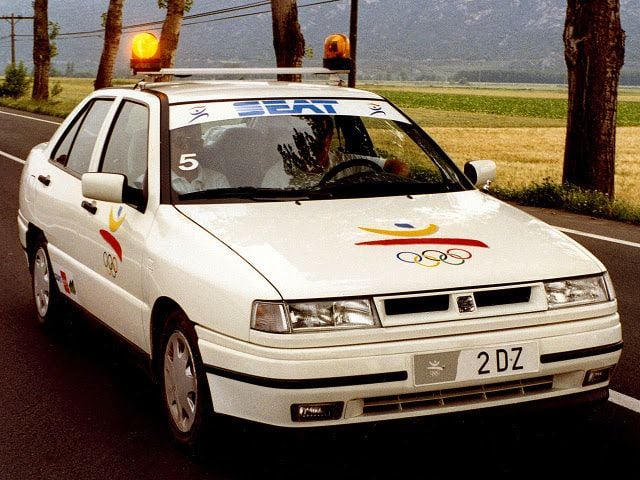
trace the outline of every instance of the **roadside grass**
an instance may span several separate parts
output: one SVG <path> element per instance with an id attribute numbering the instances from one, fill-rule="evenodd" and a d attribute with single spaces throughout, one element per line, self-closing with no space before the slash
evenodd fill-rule
<path id="1" fill-rule="evenodd" d="M 29 112 L 44 114 L 62 118 L 66 117 L 81 100 L 94 90 L 92 78 L 80 78 L 50 77 L 50 91 L 57 82 L 62 87 L 61 92 L 54 96 L 50 96 L 49 102 L 40 102 L 31 100 L 31 85 L 27 95 L 16 99 L 5 97 L 0 97 L 0 106 L 3 106 Z M 130 84 L 135 83 L 135 80 L 129 80 L 123 79 L 114 81 L 114 85 Z"/>
<path id="2" fill-rule="evenodd" d="M 566 86 L 434 86 L 412 85 L 361 85 L 357 87 L 377 92 L 401 108 L 432 136 L 461 168 L 466 161 L 477 159 L 493 159 L 499 171 L 490 191 L 497 197 L 526 205 L 555 208 L 633 223 L 640 224 L 640 89 L 620 88 L 618 100 L 618 124 L 616 142 L 616 158 L 615 201 L 597 192 L 589 192 L 561 184 L 566 124 Z M 63 89 L 48 102 L 34 102 L 27 96 L 17 99 L 0 98 L 0 105 L 27 111 L 64 118 L 93 88 L 93 78 L 50 78 L 50 86 L 58 82 Z M 119 85 L 133 84 L 137 79 L 119 79 L 113 83 Z"/>

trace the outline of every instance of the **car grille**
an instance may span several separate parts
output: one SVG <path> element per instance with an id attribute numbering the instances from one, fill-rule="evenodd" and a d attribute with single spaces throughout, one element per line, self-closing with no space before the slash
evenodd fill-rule
<path id="1" fill-rule="evenodd" d="M 388 297 L 383 297 L 376 299 L 384 326 L 396 326 L 414 324 L 436 323 L 477 318 L 498 317 L 525 313 L 546 311 L 548 307 L 543 283 L 534 283 L 523 285 L 513 285 L 479 288 L 468 290 L 457 290 L 434 292 Z"/>
<path id="2" fill-rule="evenodd" d="M 520 398 L 552 390 L 553 375 L 535 378 L 476 386 L 418 393 L 368 398 L 364 399 L 363 415 L 377 415 L 413 411 L 428 411 L 450 406 L 475 404 L 479 404 L 499 399 Z"/>

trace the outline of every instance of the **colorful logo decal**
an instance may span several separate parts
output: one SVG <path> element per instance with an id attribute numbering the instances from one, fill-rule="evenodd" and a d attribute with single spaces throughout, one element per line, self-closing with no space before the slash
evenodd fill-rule
<path id="1" fill-rule="evenodd" d="M 125 215 L 123 212 L 123 206 L 120 206 L 115 214 L 112 207 L 109 214 L 109 231 L 102 229 L 99 232 L 103 238 L 112 248 L 120 260 L 122 262 L 122 248 L 119 242 L 111 232 L 115 233 L 120 227 L 124 221 Z"/>
<path id="2" fill-rule="evenodd" d="M 109 216 L 109 228 L 111 232 L 116 232 L 120 227 L 124 221 L 126 215 L 122 212 L 124 211 L 123 206 L 120 206 L 114 216 L 113 208 L 110 209 Z"/>
<path id="3" fill-rule="evenodd" d="M 271 100 L 234 102 L 233 104 L 239 117 L 251 116 L 272 115 L 298 115 L 306 113 L 311 114 L 335 114 L 336 112 L 332 105 L 339 104 L 337 100 L 320 99 L 316 100 L 297 99 L 295 100 Z"/>
<path id="4" fill-rule="evenodd" d="M 59 271 L 61 272 L 53 274 L 58 284 L 64 291 L 68 295 L 75 295 L 77 294 L 74 280 L 71 274 L 67 274 L 65 271 L 61 270 Z"/>
<path id="5" fill-rule="evenodd" d="M 437 267 L 444 263 L 450 265 L 461 265 L 472 258 L 472 253 L 462 247 L 473 247 L 490 248 L 487 244 L 479 240 L 464 238 L 438 237 L 426 237 L 435 233 L 439 230 L 437 225 L 432 224 L 417 230 L 413 225 L 405 223 L 396 223 L 395 225 L 399 229 L 382 229 L 363 227 L 357 227 L 362 230 L 379 235 L 384 235 L 394 237 L 389 238 L 359 242 L 355 245 L 364 246 L 389 246 L 412 245 L 450 245 L 455 246 L 444 251 L 437 249 L 425 249 L 420 252 L 408 251 L 401 251 L 396 254 L 396 258 L 405 263 L 414 264 L 425 267 Z"/>
<path id="6" fill-rule="evenodd" d="M 110 209 L 108 223 L 109 231 L 102 229 L 98 230 L 100 234 L 105 241 L 113 250 L 115 255 L 107 252 L 103 252 L 103 263 L 109 274 L 114 278 L 116 277 L 118 270 L 118 260 L 121 262 L 123 258 L 123 254 L 122 247 L 120 243 L 113 234 L 121 227 L 125 219 L 124 207 L 120 205 L 115 213 L 113 207 Z"/>
<path id="7" fill-rule="evenodd" d="M 117 258 L 113 255 L 107 252 L 103 252 L 103 264 L 105 268 L 109 273 L 110 277 L 116 278 L 118 271 L 118 262 Z"/>

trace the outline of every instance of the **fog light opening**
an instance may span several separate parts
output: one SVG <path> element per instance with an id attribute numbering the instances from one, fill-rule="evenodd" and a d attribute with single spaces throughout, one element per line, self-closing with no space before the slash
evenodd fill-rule
<path id="1" fill-rule="evenodd" d="M 587 386 L 609 381 L 612 372 L 615 366 L 609 366 L 602 368 L 588 370 L 585 375 L 583 383 L 583 386 Z"/>
<path id="2" fill-rule="evenodd" d="M 329 402 L 325 403 L 303 404 L 293 404 L 291 407 L 291 413 L 292 421 L 297 422 L 332 420 L 336 420 L 341 418 L 344 406 L 344 402 Z"/>

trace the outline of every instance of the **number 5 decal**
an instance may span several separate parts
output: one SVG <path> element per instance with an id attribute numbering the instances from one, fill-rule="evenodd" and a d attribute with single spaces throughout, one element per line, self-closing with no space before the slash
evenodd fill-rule
<path id="1" fill-rule="evenodd" d="M 186 154 L 182 154 L 179 161 L 179 169 L 185 171 L 190 171 L 195 169 L 199 166 L 199 162 L 196 159 L 196 153 L 188 153 Z"/>

